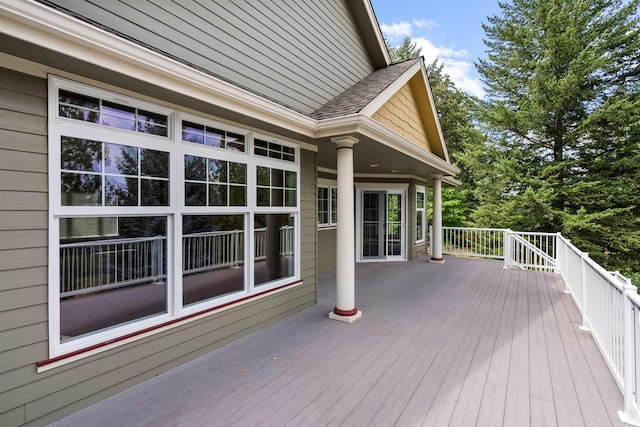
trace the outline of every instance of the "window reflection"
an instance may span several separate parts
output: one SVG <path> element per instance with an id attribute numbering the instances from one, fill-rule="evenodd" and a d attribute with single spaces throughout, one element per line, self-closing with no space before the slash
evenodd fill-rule
<path id="1" fill-rule="evenodd" d="M 183 272 L 183 300 L 184 306 L 218 296 L 243 290 L 244 286 L 244 215 L 188 215 L 183 217 L 183 260 L 182 264 Z"/>
<path id="2" fill-rule="evenodd" d="M 167 220 L 165 216 L 150 217 L 60 218 L 60 334 L 63 341 L 151 316 L 167 312 L 166 291 L 166 240 Z"/>
<path id="3" fill-rule="evenodd" d="M 288 277 L 293 277 L 295 273 L 295 216 L 291 214 L 255 214 L 254 219 L 255 245 L 254 277 L 256 286 L 262 285 L 275 280 Z"/>
<path id="4" fill-rule="evenodd" d="M 63 206 L 167 206 L 169 202 L 169 153 L 123 145 L 62 136 L 61 141 L 61 196 Z"/>

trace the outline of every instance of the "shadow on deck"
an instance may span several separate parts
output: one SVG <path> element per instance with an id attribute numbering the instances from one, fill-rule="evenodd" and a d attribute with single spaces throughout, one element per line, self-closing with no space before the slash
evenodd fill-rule
<path id="1" fill-rule="evenodd" d="M 203 426 L 250 425 L 273 426 L 333 425 L 464 426 L 621 425 L 615 412 L 623 406 L 623 398 L 591 335 L 578 329 L 581 319 L 571 297 L 561 292 L 564 286 L 558 274 L 502 269 L 502 262 L 449 257 L 443 266 L 424 262 L 357 264 L 356 302 L 364 317 L 351 325 L 329 320 L 326 316 L 335 304 L 335 278 L 331 275 L 321 277 L 317 305 L 52 424 L 58 426 L 92 426 L 99 425 L 138 426 L 174 425 Z"/>

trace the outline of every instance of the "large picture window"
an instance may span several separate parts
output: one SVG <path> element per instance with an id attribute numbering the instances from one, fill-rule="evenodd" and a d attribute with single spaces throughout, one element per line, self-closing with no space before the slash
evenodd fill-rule
<path id="1" fill-rule="evenodd" d="M 52 357 L 82 349 L 167 322 L 263 293 L 299 279 L 299 183 L 298 146 L 287 142 L 255 137 L 253 132 L 118 94 L 50 76 L 49 166 L 50 257 L 50 353 Z"/>

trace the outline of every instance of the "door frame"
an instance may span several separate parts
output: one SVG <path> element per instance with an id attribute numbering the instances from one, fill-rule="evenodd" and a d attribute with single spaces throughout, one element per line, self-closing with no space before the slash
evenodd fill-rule
<path id="1" fill-rule="evenodd" d="M 407 224 L 408 214 L 407 209 L 409 205 L 407 200 L 409 185 L 408 183 L 355 183 L 356 195 L 355 211 L 356 229 L 356 262 L 377 262 L 400 261 L 406 261 L 407 257 L 407 246 L 408 238 L 407 231 L 408 229 Z M 402 207 L 402 229 L 401 233 L 402 239 L 400 256 L 386 256 L 386 249 L 384 257 L 367 259 L 362 257 L 363 219 L 362 211 L 363 205 L 363 196 L 365 191 L 369 191 L 401 194 L 402 198 L 401 209 Z"/>

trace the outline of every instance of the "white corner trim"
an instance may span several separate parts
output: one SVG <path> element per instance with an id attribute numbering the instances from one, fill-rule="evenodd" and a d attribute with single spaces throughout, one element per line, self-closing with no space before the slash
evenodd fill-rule
<path id="1" fill-rule="evenodd" d="M 94 26 L 31 0 L 24 1 L 0 0 L 0 25 L 1 31 L 14 37 L 94 64 L 109 69 L 113 69 L 130 76 L 248 116 L 257 118 L 312 138 L 315 121 L 311 118 L 183 64 L 179 62 L 100 29 Z"/>

